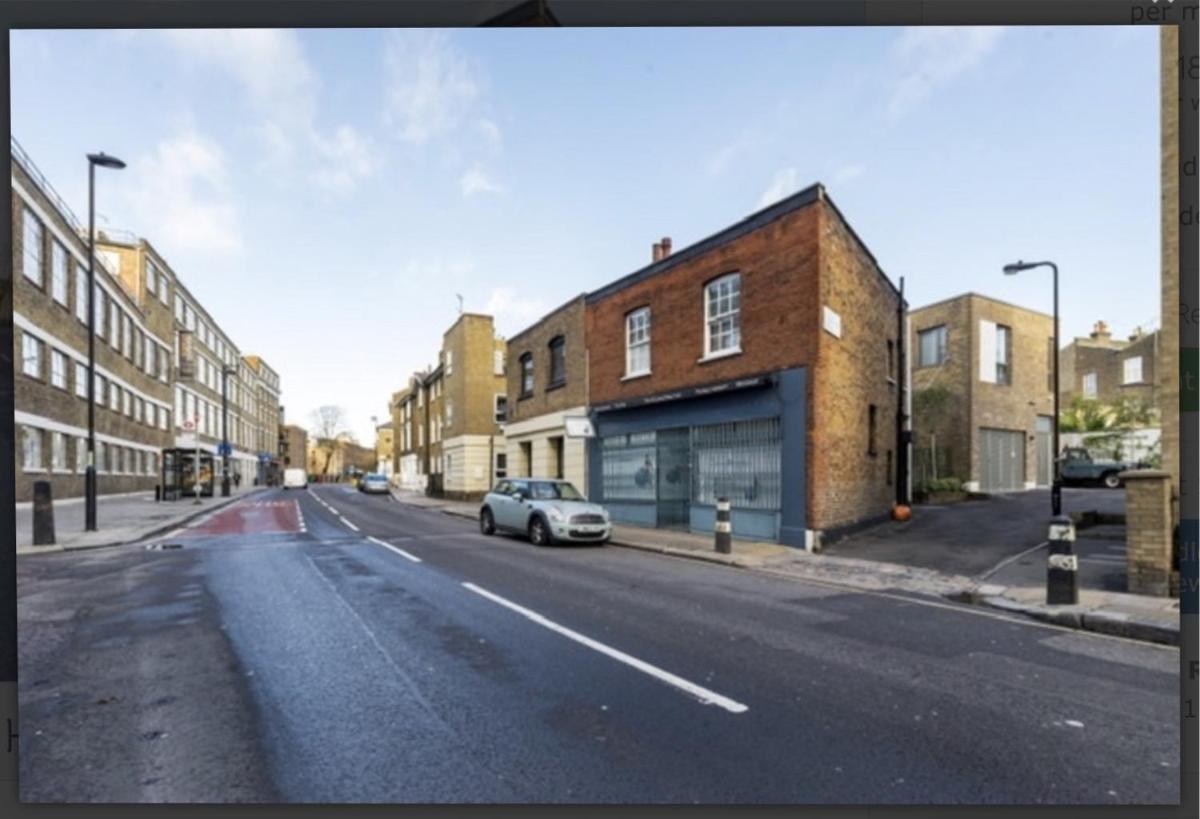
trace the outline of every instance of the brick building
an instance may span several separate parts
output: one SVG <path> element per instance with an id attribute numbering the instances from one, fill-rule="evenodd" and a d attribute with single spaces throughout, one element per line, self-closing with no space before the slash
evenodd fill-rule
<path id="1" fill-rule="evenodd" d="M 463 313 L 444 334 L 441 355 L 442 386 L 440 439 L 442 452 L 443 490 L 446 497 L 479 499 L 491 486 L 495 476 L 497 457 L 506 451 L 497 416 L 497 409 L 505 394 L 504 370 L 506 345 L 504 339 L 495 334 L 492 316 Z"/>
<path id="2" fill-rule="evenodd" d="M 972 292 L 909 311 L 910 332 L 914 487 L 918 489 L 931 479 L 958 478 L 969 491 L 1016 491 L 1050 484 L 1052 463 L 1053 394 L 1051 364 L 1053 353 L 1053 317 Z"/>
<path id="3" fill-rule="evenodd" d="M 281 442 L 279 456 L 281 465 L 285 468 L 298 468 L 307 469 L 308 434 L 305 429 L 296 425 L 284 424 L 280 430 Z"/>
<path id="4" fill-rule="evenodd" d="M 655 246 L 651 264 L 586 296 L 590 415 L 596 436 L 588 446 L 589 491 L 620 522 L 712 532 L 717 498 L 730 499 L 734 534 L 811 547 L 826 533 L 887 516 L 895 498 L 900 384 L 897 361 L 902 304 L 900 294 L 818 183 L 674 254 L 667 239 Z"/>
<path id="5" fill-rule="evenodd" d="M 570 480 L 582 493 L 587 494 L 586 439 L 568 436 L 565 418 L 586 418 L 588 398 L 584 295 L 580 295 L 562 305 L 508 341 L 507 398 L 497 395 L 496 420 L 503 421 L 507 455 L 504 464 L 509 476 L 564 478 Z"/>
<path id="6" fill-rule="evenodd" d="M 1138 328 L 1126 339 L 1115 339 L 1104 321 L 1097 321 L 1088 337 L 1077 337 L 1060 351 L 1060 403 L 1066 408 L 1079 396 L 1112 405 L 1128 399 L 1143 401 L 1154 407 L 1158 406 L 1157 366 L 1161 334 L 1157 331 L 1147 333 Z"/>
<path id="7" fill-rule="evenodd" d="M 83 496 L 87 458 L 88 273 L 86 231 L 16 142 L 12 140 L 12 294 L 14 358 L 15 490 L 17 503 L 31 500 L 34 481 L 50 481 L 54 498 Z M 109 257 L 98 257 L 94 264 L 96 295 L 95 463 L 98 495 L 151 490 L 159 481 L 161 451 L 171 444 L 170 328 L 155 316 L 155 300 L 147 301 Z"/>
<path id="8" fill-rule="evenodd" d="M 423 460 L 421 453 L 424 446 L 424 428 L 423 411 L 417 407 L 417 398 L 422 389 L 422 375 L 414 374 L 409 380 L 409 384 L 392 395 L 389 405 L 394 433 L 393 460 L 393 473 L 400 488 L 421 492 L 425 491 L 424 473 L 421 467 Z"/>
<path id="9" fill-rule="evenodd" d="M 388 422 L 376 426 L 375 435 L 376 464 L 373 470 L 380 474 L 390 477 L 393 471 L 394 455 L 394 436 L 392 424 Z"/>
<path id="10" fill-rule="evenodd" d="M 331 446 L 326 446 L 317 440 L 309 438 L 307 452 L 308 474 L 331 480 L 339 480 L 354 474 L 367 473 L 374 470 L 376 463 L 375 448 L 368 446 L 363 446 L 344 438 L 334 441 Z"/>

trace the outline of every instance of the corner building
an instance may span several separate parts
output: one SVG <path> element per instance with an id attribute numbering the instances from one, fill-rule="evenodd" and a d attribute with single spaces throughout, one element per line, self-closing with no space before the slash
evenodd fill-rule
<path id="1" fill-rule="evenodd" d="M 590 415 L 595 432 L 587 454 L 591 497 L 606 504 L 617 522 L 712 533 L 717 499 L 730 499 L 734 537 L 765 539 L 810 549 L 827 536 L 887 516 L 896 496 L 902 298 L 819 183 L 814 185 L 672 255 L 669 239 L 656 246 L 651 264 L 586 296 Z"/>

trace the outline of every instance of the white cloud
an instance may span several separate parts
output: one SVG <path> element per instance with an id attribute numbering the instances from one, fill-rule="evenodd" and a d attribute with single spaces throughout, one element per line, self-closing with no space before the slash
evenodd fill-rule
<path id="1" fill-rule="evenodd" d="M 1004 27 L 949 27 L 924 26 L 905 28 L 892 48 L 893 73 L 898 77 L 889 100 L 887 114 L 893 120 L 898 119 L 929 96 L 938 88 L 945 85 L 977 65 L 993 50 L 1004 31 Z"/>
<path id="2" fill-rule="evenodd" d="M 454 46 L 445 32 L 413 29 L 393 32 L 385 48 L 385 65 L 389 84 L 384 121 L 405 141 L 420 144 L 454 130 L 469 116 L 481 95 L 481 78 L 478 70 L 459 49 Z M 499 130 L 491 123 L 497 135 Z"/>
<path id="3" fill-rule="evenodd" d="M 174 249 L 196 249 L 205 251 L 232 252 L 242 248 L 237 209 L 232 201 L 224 155 L 219 144 L 193 131 L 186 131 L 158 143 L 153 153 L 136 158 L 130 165 L 129 184 L 123 187 L 129 197 L 131 210 L 147 236 L 162 237 L 163 244 Z"/>
<path id="4" fill-rule="evenodd" d="M 800 188 L 798 170 L 793 167 L 788 167 L 777 172 L 771 183 L 761 196 L 756 208 L 760 209 L 772 204 L 795 192 Z"/>
<path id="5" fill-rule="evenodd" d="M 478 193 L 498 193 L 502 191 L 501 187 L 491 180 L 489 176 L 479 167 L 474 167 L 463 174 L 460 180 L 460 185 L 463 197 L 469 197 Z"/>
<path id="6" fill-rule="evenodd" d="M 232 77 L 243 90 L 261 119 L 254 129 L 262 141 L 265 152 L 276 161 L 289 162 L 302 152 L 314 153 L 318 169 L 309 176 L 318 185 L 339 192 L 346 192 L 378 167 L 379 159 L 372 143 L 347 124 L 338 125 L 328 134 L 318 127 L 317 99 L 320 88 L 318 77 L 309 64 L 298 36 L 294 31 L 274 29 L 229 29 L 225 30 L 170 30 L 162 33 L 175 52 L 208 68 L 214 68 Z"/>

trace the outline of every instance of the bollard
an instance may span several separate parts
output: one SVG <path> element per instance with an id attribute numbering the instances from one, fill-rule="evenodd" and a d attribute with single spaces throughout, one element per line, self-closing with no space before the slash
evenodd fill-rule
<path id="1" fill-rule="evenodd" d="M 155 502 L 162 502 L 162 488 L 161 484 L 156 484 L 155 489 Z"/>
<path id="2" fill-rule="evenodd" d="M 730 503 L 726 497 L 717 499 L 715 530 L 715 551 L 724 554 L 730 554 L 732 550 L 731 533 Z"/>
<path id="3" fill-rule="evenodd" d="M 1068 516 L 1059 516 L 1051 519 L 1048 537 L 1047 605 L 1075 605 L 1078 601 L 1077 570 L 1078 566 L 1077 556 L 1073 554 L 1073 543 L 1075 539 L 1074 524 Z"/>
<path id="4" fill-rule="evenodd" d="M 52 545 L 56 543 L 51 483 L 47 481 L 36 481 L 33 486 L 34 495 L 33 500 L 33 545 Z"/>

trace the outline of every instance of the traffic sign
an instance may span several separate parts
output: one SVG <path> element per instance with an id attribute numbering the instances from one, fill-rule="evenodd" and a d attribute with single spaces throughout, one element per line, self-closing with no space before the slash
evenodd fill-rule
<path id="1" fill-rule="evenodd" d="M 190 419 L 186 419 L 183 423 L 183 429 L 187 431 L 193 431 L 195 428 L 195 422 Z"/>
<path id="2" fill-rule="evenodd" d="M 232 446 L 227 442 L 223 442 L 218 445 L 218 450 L 217 454 L 221 456 L 228 456 L 232 454 Z"/>

